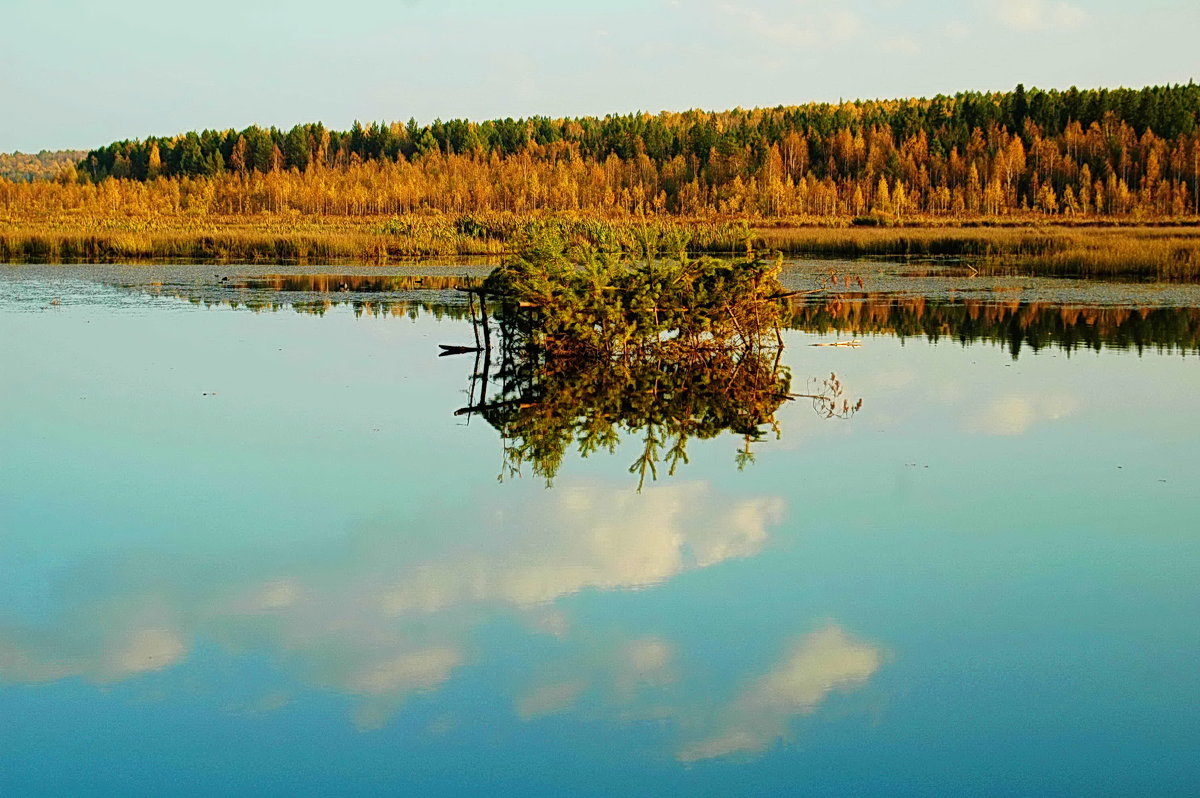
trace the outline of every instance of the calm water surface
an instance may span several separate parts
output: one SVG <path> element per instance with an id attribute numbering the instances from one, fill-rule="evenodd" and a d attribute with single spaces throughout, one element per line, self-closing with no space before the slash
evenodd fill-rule
<path id="1" fill-rule="evenodd" d="M 862 410 L 843 420 L 804 400 L 785 403 L 748 463 L 735 433 L 689 443 L 687 462 L 639 488 L 630 467 L 644 450 L 637 432 L 586 459 L 568 451 L 552 480 L 506 472 L 501 438 L 483 417 L 453 415 L 470 401 L 471 356 L 437 358 L 437 344 L 472 341 L 450 282 L 303 281 L 287 270 L 212 274 L 212 267 L 160 269 L 0 268 L 0 795 L 273 794 L 767 795 L 774 794 L 1186 795 L 1200 783 L 1200 496 L 1199 312 L 1186 289 L 1068 285 L 1065 299 L 1043 284 L 976 292 L 879 293 L 801 309 L 783 355 L 797 393 L 834 374 Z M 856 336 L 862 347 L 811 347 Z"/>

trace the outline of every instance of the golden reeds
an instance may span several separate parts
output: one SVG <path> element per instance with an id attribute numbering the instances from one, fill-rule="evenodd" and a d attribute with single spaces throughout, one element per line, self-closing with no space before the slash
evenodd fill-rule
<path id="1" fill-rule="evenodd" d="M 1032 274 L 1075 276 L 1118 276 L 1168 280 L 1200 279 L 1200 226 L 941 225 L 892 227 L 806 226 L 804 220 L 756 224 L 754 220 L 660 216 L 644 219 L 618 215 L 610 218 L 584 214 L 409 214 L 398 217 L 319 217 L 295 215 L 247 216 L 78 216 L 66 213 L 28 218 L 0 217 L 0 261 L 79 262 L 199 261 L 268 262 L 345 262 L 382 263 L 406 258 L 438 256 L 498 256 L 507 253 L 515 238 L 534 220 L 551 221 L 576 234 L 594 236 L 601 234 L 620 240 L 635 240 L 647 226 L 673 232 L 693 254 L 778 250 L 786 255 L 851 258 L 894 257 L 963 258 L 982 270 L 1014 270 Z"/>

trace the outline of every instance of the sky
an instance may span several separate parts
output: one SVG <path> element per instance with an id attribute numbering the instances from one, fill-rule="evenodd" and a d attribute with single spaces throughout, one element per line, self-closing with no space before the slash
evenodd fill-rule
<path id="1" fill-rule="evenodd" d="M 370 121 L 582 115 L 670 110 L 746 108 L 859 98 L 916 97 L 967 90 L 1004 90 L 1020 84 L 1050 88 L 1138 86 L 1200 79 L 1200 4 L 1194 0 L 741 0 L 508 0 L 502 3 L 473 0 L 211 0 L 203 4 L 139 0 L 2 0 L 0 12 L 0 152 L 94 147 L 116 140 L 204 129 L 321 121 L 335 129 Z"/>

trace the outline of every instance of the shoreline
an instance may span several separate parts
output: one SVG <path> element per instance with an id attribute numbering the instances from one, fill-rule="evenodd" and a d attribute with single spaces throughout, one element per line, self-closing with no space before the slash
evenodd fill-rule
<path id="1" fill-rule="evenodd" d="M 514 242 L 528 224 L 559 224 L 589 240 L 598 234 L 634 241 L 649 226 L 660 234 L 676 236 L 692 254 L 741 255 L 749 248 L 763 254 L 776 251 L 790 257 L 961 259 L 985 270 L 1015 268 L 1039 276 L 1114 277 L 1166 280 L 1200 280 L 1200 225 L 1194 220 L 1074 220 L 1062 224 L 1008 218 L 960 220 L 919 219 L 900 225 L 854 226 L 848 220 L 768 219 L 605 218 L 575 215 L 508 217 L 491 220 L 484 231 L 467 229 L 458 217 L 438 215 L 391 218 L 314 218 L 172 217 L 83 219 L 65 216 L 28 219 L 0 218 L 0 263 L 157 263 L 188 262 L 246 264 L 285 263 L 344 263 L 378 265 L 441 257 L 502 258 L 512 253 Z"/>

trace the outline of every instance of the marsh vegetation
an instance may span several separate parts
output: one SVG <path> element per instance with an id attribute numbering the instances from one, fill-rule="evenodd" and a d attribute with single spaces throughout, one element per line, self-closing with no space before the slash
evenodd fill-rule
<path id="1" fill-rule="evenodd" d="M 629 238 L 647 222 L 682 231 L 693 254 L 739 252 L 748 244 L 796 255 L 963 257 L 1043 274 L 1126 275 L 1159 279 L 1193 279 L 1200 275 L 1200 87 L 1192 84 L 1128 90 L 1015 91 L 730 111 L 615 115 L 602 118 L 466 120 L 359 125 L 340 132 L 315 123 L 280 129 L 211 130 L 114 142 L 71 162 L 69 154 L 39 159 L 61 167 L 52 180 L 32 165 L 0 181 L 0 260 L 119 262 L 166 260 L 327 263 L 341 261 L 377 263 L 425 255 L 512 254 L 529 225 L 553 222 L 566 228 L 607 227 L 613 236 Z"/>
<path id="2" fill-rule="evenodd" d="M 779 433 L 775 413 L 784 402 L 803 397 L 827 418 L 849 418 L 863 403 L 846 398 L 835 374 L 809 394 L 792 394 L 790 372 L 780 364 L 790 296 L 779 281 L 780 263 L 748 253 L 742 261 L 689 257 L 684 238 L 645 227 L 632 250 L 613 238 L 564 237 L 556 227 L 530 230 L 519 252 L 471 292 L 481 302 L 482 335 L 476 335 L 477 355 L 469 389 L 470 402 L 458 415 L 479 414 L 501 433 L 504 466 L 501 477 L 520 475 L 525 465 L 550 484 L 570 447 L 585 457 L 599 450 L 613 451 L 626 435 L 641 441 L 641 452 L 629 468 L 641 486 L 658 476 L 661 464 L 669 475 L 688 460 L 688 442 L 731 432 L 743 439 L 736 456 L 739 469 L 754 460 L 752 445 L 770 432 Z M 487 304 L 492 305 L 497 326 L 498 368 L 493 372 Z"/>

